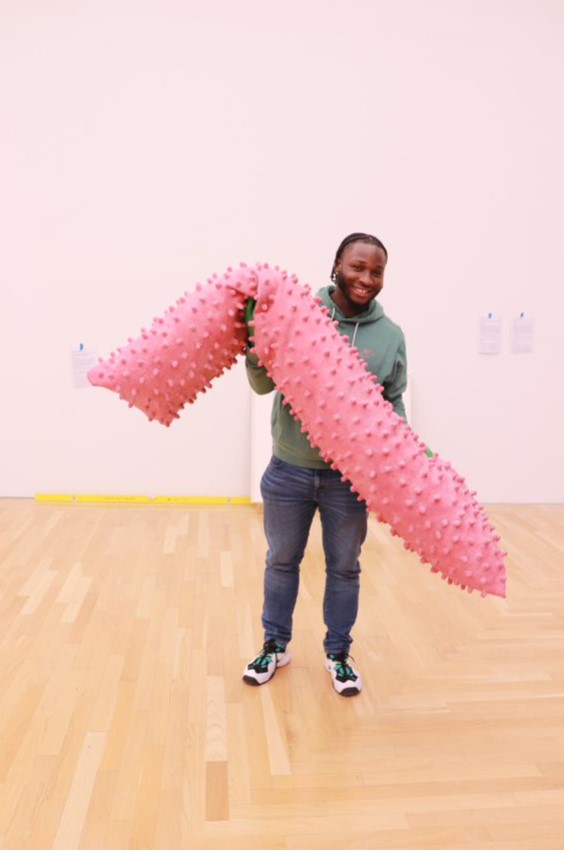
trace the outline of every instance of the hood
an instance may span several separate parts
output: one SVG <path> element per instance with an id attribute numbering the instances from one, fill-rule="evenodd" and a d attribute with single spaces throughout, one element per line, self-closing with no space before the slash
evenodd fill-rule
<path id="1" fill-rule="evenodd" d="M 335 285 L 330 285 L 321 288 L 317 294 L 321 299 L 324 304 L 332 314 L 334 309 L 334 318 L 340 322 L 345 323 L 350 323 L 356 325 L 361 324 L 367 324 L 376 321 L 384 316 L 384 311 L 382 307 L 376 299 L 370 302 L 367 310 L 351 317 L 346 317 L 332 299 L 331 295 L 336 289 Z"/>

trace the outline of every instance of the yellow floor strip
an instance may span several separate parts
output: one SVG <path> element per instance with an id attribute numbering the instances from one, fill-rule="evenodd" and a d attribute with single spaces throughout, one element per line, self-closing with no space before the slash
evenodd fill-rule
<path id="1" fill-rule="evenodd" d="M 74 501 L 87 503 L 96 502 L 119 503 L 147 503 L 151 501 L 150 497 L 139 496 L 117 495 L 98 495 L 80 494 L 72 496 Z"/>
<path id="2" fill-rule="evenodd" d="M 174 504 L 224 504 L 228 503 L 228 499 L 223 497 L 177 497 L 173 496 L 169 497 L 163 496 L 155 497 L 154 501 L 161 504 L 165 503 Z"/>
<path id="3" fill-rule="evenodd" d="M 246 505 L 251 504 L 251 499 L 247 497 L 197 497 L 161 496 L 155 497 L 118 495 L 44 494 L 35 494 L 35 502 L 70 502 L 89 503 L 154 504 L 189 504 L 196 505 L 209 504 L 232 504 Z"/>

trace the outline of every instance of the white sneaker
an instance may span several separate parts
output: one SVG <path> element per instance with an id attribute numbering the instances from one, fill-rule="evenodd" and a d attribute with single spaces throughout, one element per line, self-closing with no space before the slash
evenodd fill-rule
<path id="1" fill-rule="evenodd" d="M 331 653 L 327 655 L 326 662 L 326 668 L 331 674 L 334 688 L 340 695 L 347 696 L 353 696 L 359 694 L 362 689 L 362 680 L 359 672 L 352 666 L 350 657 L 346 651 L 339 653 Z"/>
<path id="2" fill-rule="evenodd" d="M 278 667 L 284 666 L 290 662 L 291 657 L 285 646 L 274 640 L 270 640 L 265 642 L 261 651 L 246 667 L 243 674 L 243 680 L 248 684 L 255 686 L 261 685 L 269 681 L 274 675 Z"/>

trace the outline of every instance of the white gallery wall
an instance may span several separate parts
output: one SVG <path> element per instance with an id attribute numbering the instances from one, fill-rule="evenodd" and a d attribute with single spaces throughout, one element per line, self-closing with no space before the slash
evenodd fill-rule
<path id="1" fill-rule="evenodd" d="M 167 495 L 249 496 L 251 459 L 251 398 L 241 363 L 166 430 L 102 389 L 73 389 L 69 352 L 81 343 L 107 355 L 196 283 L 240 260 L 278 263 L 315 287 L 327 283 L 335 248 L 344 235 L 358 229 L 377 233 L 391 253 L 382 301 L 388 314 L 404 328 L 408 343 L 412 423 L 420 435 L 464 474 L 483 502 L 564 502 L 563 283 L 564 122 L 562 108 L 564 5 L 558 0 L 316 0 L 95 0 L 4 0 L 0 5 L 0 496 L 28 496 L 38 492 Z M 477 354 L 477 319 L 490 311 L 502 318 L 502 350 L 498 356 Z M 535 320 L 533 352 L 511 353 L 510 324 L 521 312 Z"/>

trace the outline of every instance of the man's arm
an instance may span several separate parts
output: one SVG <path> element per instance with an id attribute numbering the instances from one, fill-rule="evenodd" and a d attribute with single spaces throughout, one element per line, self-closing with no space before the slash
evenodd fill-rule
<path id="1" fill-rule="evenodd" d="M 253 352 L 254 344 L 253 338 L 254 334 L 252 323 L 256 306 L 256 301 L 249 297 L 244 309 L 244 319 L 247 325 L 248 337 L 248 342 L 246 352 L 246 369 L 247 377 L 252 388 L 256 393 L 261 395 L 266 394 L 275 389 L 274 383 L 267 373 L 266 368 L 258 365 L 258 356 Z"/>
<path id="2" fill-rule="evenodd" d="M 406 415 L 405 408 L 402 396 L 406 389 L 407 385 L 407 361 L 405 341 L 402 334 L 402 338 L 397 353 L 392 376 L 384 385 L 384 398 L 391 403 L 395 412 L 406 420 Z"/>
<path id="3" fill-rule="evenodd" d="M 261 395 L 266 394 L 275 389 L 275 384 L 268 375 L 265 366 L 258 366 L 258 357 L 249 349 L 247 349 L 246 356 L 246 369 L 247 377 L 252 388 L 256 393 Z"/>

